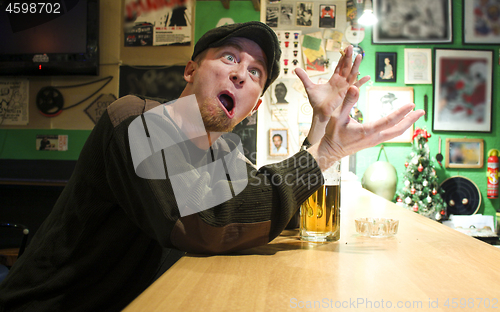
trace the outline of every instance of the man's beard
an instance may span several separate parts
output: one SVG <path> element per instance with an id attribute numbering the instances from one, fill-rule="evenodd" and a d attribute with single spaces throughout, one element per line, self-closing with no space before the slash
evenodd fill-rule
<path id="1" fill-rule="evenodd" d="M 217 105 L 219 104 L 213 104 L 208 101 L 200 107 L 200 111 L 201 115 L 205 128 L 206 132 L 222 132 L 226 133 L 232 131 L 237 124 L 233 124 L 233 119 L 228 118 L 224 110 Z M 208 109 L 212 106 L 213 108 L 212 110 Z"/>

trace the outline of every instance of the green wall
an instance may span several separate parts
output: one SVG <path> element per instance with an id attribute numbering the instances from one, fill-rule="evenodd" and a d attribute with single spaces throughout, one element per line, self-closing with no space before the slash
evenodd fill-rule
<path id="1" fill-rule="evenodd" d="M 59 160 L 77 160 L 80 152 L 91 130 L 74 130 L 52 129 L 26 129 L 9 127 L 9 129 L 0 129 L 0 159 L 28 159 L 32 160 L 36 159 Z M 229 11 L 223 7 L 220 1 L 198 1 L 196 5 L 195 37 L 194 42 L 196 42 L 203 33 L 209 29 L 214 28 L 221 17 L 232 17 L 235 22 L 241 22 L 260 19 L 260 12 L 255 10 L 251 1 L 231 1 Z M 35 141 L 37 135 L 68 135 L 68 151 L 37 151 Z"/>
<path id="2" fill-rule="evenodd" d="M 498 60 L 498 46 L 462 45 L 462 1 L 453 1 L 453 44 L 431 45 L 371 45 L 371 30 L 367 28 L 364 40 L 359 44 L 365 51 L 365 56 L 360 71 L 362 75 L 369 75 L 373 77 L 372 86 L 404 86 L 404 48 L 453 48 L 490 49 L 494 50 L 493 86 L 492 133 L 474 133 L 432 132 L 432 108 L 433 90 L 432 85 L 408 85 L 413 87 L 417 109 L 424 107 L 423 100 L 425 94 L 429 99 L 429 110 L 426 122 L 423 118 L 416 123 L 416 127 L 425 128 L 433 135 L 429 140 L 432 157 L 438 152 L 438 137 L 442 136 L 443 144 L 446 138 L 460 138 L 466 136 L 470 138 L 483 138 L 485 142 L 485 153 L 490 149 L 495 148 L 500 149 L 500 138 L 495 135 L 498 131 L 496 124 L 500 117 L 497 111 L 498 94 L 495 89 L 498 84 L 496 77 L 499 71 Z M 90 132 L 90 130 L 28 129 L 0 129 L 0 159 L 35 159 L 76 160 Z M 499 199 L 490 200 L 486 198 L 486 169 L 442 169 L 437 165 L 437 172 L 441 181 L 449 177 L 461 175 L 473 180 L 478 186 L 482 194 L 482 203 L 479 213 L 494 215 L 496 210 L 500 210 Z M 214 23 L 224 16 L 236 16 L 223 8 L 220 2 L 209 2 L 199 1 L 196 6 L 195 41 L 200 37 L 204 29 Z M 398 52 L 397 83 L 374 83 L 375 67 L 375 52 Z M 68 135 L 68 151 L 61 152 L 53 151 L 36 151 L 35 140 L 36 136 L 41 134 Z M 384 145 L 390 161 L 397 169 L 400 187 L 406 158 L 411 150 L 411 145 L 403 143 L 389 143 Z M 259 12 L 254 11 L 250 1 L 236 1 L 231 3 L 230 11 L 240 12 L 234 20 L 238 23 L 240 18 L 246 20 L 259 20 Z M 380 146 L 376 146 L 358 153 L 356 170 L 360 180 L 367 166 L 376 161 Z M 360 110 L 365 111 L 365 86 L 361 90 Z"/>
<path id="3" fill-rule="evenodd" d="M 26 159 L 33 160 L 37 159 L 56 160 L 77 160 L 81 150 L 91 130 L 71 130 L 49 129 L 0 129 L 0 159 Z M 36 135 L 68 135 L 68 151 L 36 151 Z"/>
<path id="4" fill-rule="evenodd" d="M 259 21 L 260 17 L 260 12 L 254 9 L 252 1 L 229 1 L 229 10 L 224 8 L 220 1 L 198 1 L 196 4 L 196 18 L 194 40 L 195 44 L 205 32 L 215 27 L 221 18 L 231 18 L 236 23 L 251 21 Z"/>
<path id="5" fill-rule="evenodd" d="M 497 76 L 499 72 L 498 58 L 499 50 L 499 45 L 462 45 L 462 38 L 462 1 L 453 1 L 453 44 L 372 45 L 371 41 L 371 29 L 367 27 L 364 40 L 359 45 L 366 51 L 360 70 L 361 76 L 370 75 L 373 81 L 367 85 L 392 87 L 390 86 L 410 86 L 414 88 L 414 99 L 417 109 L 424 109 L 424 95 L 428 96 L 428 105 L 427 120 L 421 119 L 416 123 L 416 127 L 425 128 L 432 135 L 429 141 L 430 155 L 434 158 L 438 151 L 438 137 L 442 137 L 442 152 L 444 156 L 445 138 L 479 138 L 484 139 L 484 168 L 478 169 L 459 169 L 441 168 L 436 161 L 436 170 L 441 182 L 447 178 L 458 175 L 466 177 L 475 182 L 481 192 L 482 200 L 479 213 L 490 215 L 496 215 L 496 210 L 500 210 L 499 199 L 487 199 L 486 194 L 487 181 L 486 172 L 487 151 L 493 148 L 500 149 L 500 138 L 496 135 L 499 131 L 497 124 L 500 118 L 497 110 L 499 97 L 498 92 L 498 81 Z M 454 132 L 432 132 L 433 85 L 404 85 L 404 48 L 432 48 L 434 54 L 434 48 L 477 49 L 484 49 L 493 50 L 493 84 L 492 107 L 492 133 Z M 375 83 L 375 52 L 397 52 L 397 83 Z M 398 190 L 401 186 L 403 174 L 405 170 L 404 164 L 407 156 L 411 151 L 411 143 L 385 143 L 384 147 L 391 162 L 398 172 Z M 357 153 L 356 173 L 360 179 L 368 166 L 376 161 L 381 145 Z M 366 88 L 362 87 L 358 106 L 362 112 L 366 112 Z M 381 159 L 386 160 L 382 153 Z"/>

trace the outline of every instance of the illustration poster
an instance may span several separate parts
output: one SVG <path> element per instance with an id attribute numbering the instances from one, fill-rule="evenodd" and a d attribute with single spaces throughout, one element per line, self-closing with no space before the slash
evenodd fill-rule
<path id="1" fill-rule="evenodd" d="M 14 80 L 10 79 L 2 79 L 0 82 L 0 125 L 27 125 L 29 121 L 29 111 L 28 107 L 29 91 L 29 83 L 28 79 L 18 79 Z"/>
<path id="2" fill-rule="evenodd" d="M 309 75 L 316 75 L 323 74 L 327 71 L 328 59 L 325 50 L 323 46 L 323 42 L 321 32 L 315 32 L 317 33 L 312 33 L 303 36 L 302 43 L 302 50 L 304 58 L 305 68 Z"/>
<path id="3" fill-rule="evenodd" d="M 268 6 L 266 9 L 266 24 L 270 27 L 276 28 L 278 25 L 279 7 L 277 6 Z"/>
<path id="4" fill-rule="evenodd" d="M 284 3 L 280 5 L 282 6 L 281 7 L 280 24 L 290 26 L 288 25 L 293 25 L 293 21 L 294 15 L 293 8 L 294 8 L 293 4 L 289 3 Z"/>
<path id="5" fill-rule="evenodd" d="M 368 109 L 368 122 L 372 122 L 386 117 L 406 104 L 414 102 L 414 93 L 412 87 L 367 87 Z M 406 130 L 403 134 L 386 142 L 395 143 L 412 142 L 413 130 L 413 125 Z"/>
<path id="6" fill-rule="evenodd" d="M 280 74 L 279 78 L 296 78 L 294 71 L 297 67 L 302 67 L 302 52 L 301 45 L 300 41 L 301 31 L 295 30 L 287 30 L 283 31 L 275 31 L 280 42 L 280 47 L 282 51 L 282 55 L 280 67 Z"/>
<path id="7" fill-rule="evenodd" d="M 435 103 L 437 108 L 435 118 L 435 128 L 450 128 L 454 130 L 485 131 L 490 130 L 491 103 L 491 59 L 476 57 L 464 58 L 446 56 L 440 58 L 437 62 L 438 70 L 436 79 L 438 80 L 436 91 L 437 100 Z"/>
<path id="8" fill-rule="evenodd" d="M 466 0 L 463 2 L 464 18 L 464 43 L 477 44 L 496 44 L 500 43 L 500 1 L 498 0 L 487 1 L 481 0 Z"/>
<path id="9" fill-rule="evenodd" d="M 36 135 L 36 150 L 41 151 L 68 151 L 68 135 Z"/>
<path id="10" fill-rule="evenodd" d="M 120 97 L 130 94 L 153 98 L 158 98 L 166 102 L 179 98 L 186 84 L 183 76 L 184 72 L 184 66 L 120 66 L 120 78 L 119 97 Z"/>
<path id="11" fill-rule="evenodd" d="M 312 26 L 313 14 L 313 3 L 309 2 L 298 2 L 297 4 L 297 8 L 296 25 L 299 26 Z"/>
<path id="12" fill-rule="evenodd" d="M 125 46 L 150 46 L 173 45 L 189 45 L 191 41 L 191 31 L 192 23 L 191 19 L 192 13 L 192 4 L 190 0 L 181 0 L 169 2 L 153 2 L 145 0 L 126 0 L 124 14 L 124 34 L 125 38 L 124 43 Z"/>
<path id="13" fill-rule="evenodd" d="M 334 5 L 320 5 L 320 14 L 319 27 L 322 28 L 335 28 L 336 24 L 335 18 L 336 14 L 335 12 L 336 10 L 336 6 Z"/>

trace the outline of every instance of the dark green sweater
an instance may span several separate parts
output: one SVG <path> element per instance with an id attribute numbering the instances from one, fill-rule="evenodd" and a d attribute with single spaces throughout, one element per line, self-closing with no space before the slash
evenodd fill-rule
<path id="1" fill-rule="evenodd" d="M 169 179 L 145 179 L 138 177 L 133 167 L 129 143 L 128 128 L 131 122 L 146 111 L 161 103 L 132 96 L 126 96 L 111 104 L 90 135 L 81 153 L 73 174 L 50 214 L 31 241 L 23 256 L 19 258 L 0 287 L 0 311 L 120 311 L 147 287 L 185 252 L 208 254 L 226 253 L 265 244 L 280 234 L 301 203 L 324 183 L 321 171 L 311 155 L 305 150 L 284 161 L 257 169 L 247 164 L 248 184 L 242 192 L 221 205 L 181 218 Z M 187 205 L 204 200 L 203 184 L 186 189 Z M 236 143 L 218 139 L 213 150 L 216 158 L 234 149 Z M 169 155 L 184 154 L 194 145 L 188 140 L 168 150 Z M 170 123 L 166 135 L 183 137 L 174 123 Z M 206 162 L 209 152 L 200 159 L 191 160 L 191 165 Z"/>

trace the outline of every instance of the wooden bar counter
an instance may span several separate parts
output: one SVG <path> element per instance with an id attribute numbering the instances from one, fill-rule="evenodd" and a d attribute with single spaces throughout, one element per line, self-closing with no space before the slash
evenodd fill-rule
<path id="1" fill-rule="evenodd" d="M 216 256 L 185 255 L 123 311 L 289 311 L 293 310 L 322 311 L 334 310 L 339 311 L 483 311 L 500 310 L 500 249 L 480 241 L 396 205 L 355 185 L 342 184 L 341 239 L 331 243 L 307 243 L 299 240 L 298 231 L 287 231 L 267 245 L 230 255 Z M 380 217 L 400 220 L 398 235 L 388 238 L 370 238 L 356 234 L 354 219 L 359 217 Z"/>

